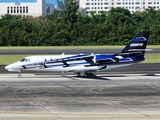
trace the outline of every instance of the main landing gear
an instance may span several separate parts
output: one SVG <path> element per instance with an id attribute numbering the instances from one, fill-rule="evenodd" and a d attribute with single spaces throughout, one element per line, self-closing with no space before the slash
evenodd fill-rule
<path id="1" fill-rule="evenodd" d="M 84 72 L 78 72 L 77 74 L 78 76 L 87 78 L 88 77 L 88 73 Z"/>

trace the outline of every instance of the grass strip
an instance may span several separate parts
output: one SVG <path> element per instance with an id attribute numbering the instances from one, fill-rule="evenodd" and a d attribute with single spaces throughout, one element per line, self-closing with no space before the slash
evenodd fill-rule
<path id="1" fill-rule="evenodd" d="M 14 62 L 16 62 L 22 59 L 22 58 L 27 56 L 27 55 L 0 55 L 0 65 L 6 65 L 10 64 Z M 28 55 L 28 57 L 29 56 L 31 55 Z"/>
<path id="2" fill-rule="evenodd" d="M 6 65 L 10 64 L 14 62 L 16 62 L 27 56 L 31 56 L 29 55 L 0 55 L 0 65 Z M 160 63 L 160 53 L 146 53 L 145 57 L 145 61 L 141 63 Z"/>
<path id="3" fill-rule="evenodd" d="M 122 49 L 126 46 L 124 45 L 120 46 L 8 46 L 10 47 L 6 46 L 8 47 L 1 46 L 0 49 L 1 50 L 71 50 L 75 49 L 73 50 L 80 49 Z M 148 45 L 147 48 L 152 49 L 156 49 L 160 48 L 160 45 Z"/>
<path id="4" fill-rule="evenodd" d="M 146 53 L 145 57 L 145 61 L 141 62 L 144 63 L 160 63 L 160 53 Z"/>

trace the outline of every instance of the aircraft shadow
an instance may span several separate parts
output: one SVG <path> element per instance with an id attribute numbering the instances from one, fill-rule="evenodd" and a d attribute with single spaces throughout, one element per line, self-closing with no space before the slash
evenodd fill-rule
<path id="1" fill-rule="evenodd" d="M 74 76 L 74 78 L 82 78 L 87 79 L 100 80 L 112 80 L 104 77 L 106 76 L 98 76 L 94 74 L 91 74 L 90 76 L 89 74 L 87 78 L 78 76 Z"/>
<path id="2" fill-rule="evenodd" d="M 151 73 L 142 75 L 140 76 L 160 76 L 160 75 L 156 75 L 155 73 Z"/>
<path id="3" fill-rule="evenodd" d="M 36 76 L 32 77 L 34 76 L 30 77 L 24 77 L 26 76 L 22 74 L 22 77 L 25 78 L 68 78 L 74 80 L 80 80 L 77 78 L 83 78 L 85 80 L 86 79 L 101 80 L 112 80 L 108 78 L 113 77 L 126 77 L 125 75 L 121 75 L 117 74 L 119 75 L 113 74 L 114 75 L 111 74 L 107 75 L 109 74 L 103 75 L 89 74 L 87 78 L 74 75 L 69 75 L 65 74 L 67 75 L 59 74 L 58 75 L 52 74 L 43 74 L 39 73 L 41 74 L 37 73 L 39 74 L 35 73 L 33 74 Z"/>

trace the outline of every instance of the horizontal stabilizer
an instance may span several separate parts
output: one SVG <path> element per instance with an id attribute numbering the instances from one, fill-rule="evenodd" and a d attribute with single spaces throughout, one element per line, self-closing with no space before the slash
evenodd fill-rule
<path id="1" fill-rule="evenodd" d="M 144 54 L 140 51 L 136 51 L 134 52 L 122 53 L 119 54 L 122 55 L 132 55 L 139 54 L 143 55 Z"/>
<path id="2" fill-rule="evenodd" d="M 129 49 L 131 50 L 127 50 L 130 51 L 153 51 L 153 49 Z"/>

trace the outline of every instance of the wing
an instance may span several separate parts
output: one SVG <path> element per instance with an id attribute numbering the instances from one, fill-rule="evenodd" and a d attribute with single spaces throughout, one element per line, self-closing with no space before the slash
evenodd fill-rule
<path id="1" fill-rule="evenodd" d="M 98 55 L 96 55 L 95 59 L 96 57 L 96 62 L 98 65 L 109 64 L 115 63 L 119 62 L 119 58 L 118 58 L 114 55 L 100 54 Z"/>
<path id="2" fill-rule="evenodd" d="M 111 58 L 101 59 L 96 61 L 97 64 L 108 64 L 115 63 L 119 62 L 119 58 L 118 58 L 114 57 L 116 58 Z"/>
<path id="3" fill-rule="evenodd" d="M 81 58 L 91 65 L 95 65 L 95 62 L 93 60 L 94 56 L 88 56 Z"/>
<path id="4" fill-rule="evenodd" d="M 92 55 L 74 55 L 76 56 L 64 57 L 66 58 L 61 58 L 50 60 L 44 62 L 44 66 L 47 67 L 47 65 L 55 63 L 63 63 L 64 65 L 64 67 L 69 67 L 69 66 L 68 62 L 73 61 L 77 61 L 84 60 L 91 65 L 95 65 L 94 61 L 93 60 L 94 56 Z"/>

